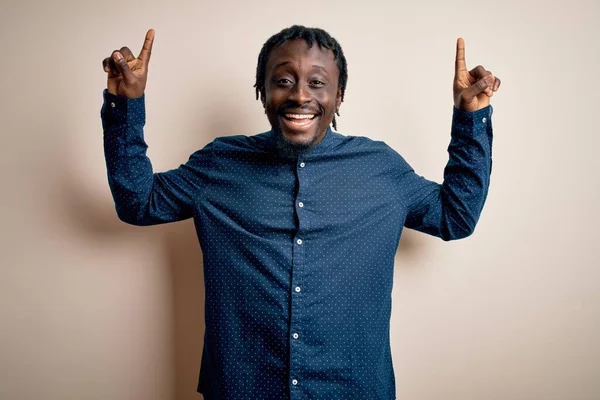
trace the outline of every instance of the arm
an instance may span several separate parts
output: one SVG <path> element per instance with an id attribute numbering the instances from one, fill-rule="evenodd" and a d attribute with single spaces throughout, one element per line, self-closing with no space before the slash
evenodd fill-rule
<path id="1" fill-rule="evenodd" d="M 413 229 L 439 237 L 446 241 L 464 238 L 472 233 L 478 220 L 487 196 L 492 165 L 492 140 L 491 105 L 472 113 L 454 108 L 450 144 L 448 148 L 449 160 L 445 168 L 443 184 L 432 182 L 414 173 L 409 166 L 406 176 L 406 187 L 412 188 L 406 201 L 408 211 L 405 227 Z"/>
<path id="2" fill-rule="evenodd" d="M 465 45 L 463 39 L 459 37 L 456 47 L 455 70 L 453 89 L 455 107 L 452 121 L 451 140 L 448 150 L 449 160 L 444 171 L 444 181 L 442 185 L 427 180 L 415 174 L 407 164 L 407 183 L 411 189 L 407 202 L 407 216 L 405 226 L 448 240 L 464 238 L 472 233 L 478 220 L 487 196 L 492 165 L 492 131 L 490 99 L 499 88 L 501 81 L 480 65 L 468 72 L 465 60 Z"/>
<path id="3" fill-rule="evenodd" d="M 147 145 L 144 140 L 143 131 L 145 119 L 144 96 L 132 99 L 111 94 L 106 90 L 104 94 L 104 102 L 101 112 L 104 134 L 104 148 L 108 179 L 118 216 L 122 221 L 136 225 L 148 225 L 178 221 L 192 217 L 195 195 L 205 183 L 206 178 L 203 172 L 210 161 L 210 145 L 192 155 L 187 163 L 170 171 L 154 174 L 151 163 L 146 155 Z"/>
<path id="4" fill-rule="evenodd" d="M 145 120 L 144 92 L 146 85 L 148 68 L 154 37 L 154 30 L 149 30 L 146 35 L 143 47 L 138 57 L 134 57 L 131 51 L 126 47 L 114 51 L 111 56 L 103 60 L 103 67 L 108 76 L 101 115 L 104 131 L 104 146 L 109 185 L 112 192 L 119 218 L 128 223 L 136 225 L 147 225 L 178 221 L 192 216 L 195 196 L 206 180 L 205 167 L 210 161 L 210 146 L 193 154 L 187 163 L 174 170 L 161 173 L 153 173 L 151 162 L 146 155 L 147 146 L 144 140 L 143 131 Z"/>

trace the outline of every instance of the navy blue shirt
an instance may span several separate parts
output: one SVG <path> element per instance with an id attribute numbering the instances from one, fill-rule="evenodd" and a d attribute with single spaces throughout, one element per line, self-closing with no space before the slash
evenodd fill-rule
<path id="1" fill-rule="evenodd" d="M 442 185 L 419 176 L 398 153 L 384 143 L 363 137 L 346 136 L 329 130 L 319 144 L 296 159 L 278 156 L 273 131 L 251 136 L 221 137 L 193 154 L 185 164 L 167 172 L 153 173 L 143 135 L 145 119 L 144 97 L 130 100 L 105 93 L 102 117 L 108 178 L 119 218 L 133 225 L 150 225 L 193 218 L 204 257 L 205 295 L 205 336 L 198 390 L 209 400 L 355 399 L 388 400 L 396 398 L 389 334 L 394 258 L 403 227 L 415 229 L 448 240 L 464 238 L 473 232 L 486 198 L 490 179 L 492 134 L 491 106 L 472 113 L 454 109 L 449 154 Z"/>

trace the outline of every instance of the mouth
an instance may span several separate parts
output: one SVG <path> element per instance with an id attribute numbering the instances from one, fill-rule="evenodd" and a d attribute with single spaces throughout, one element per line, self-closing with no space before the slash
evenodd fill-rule
<path id="1" fill-rule="evenodd" d="M 305 129 L 312 125 L 317 118 L 319 114 L 307 113 L 298 114 L 296 113 L 284 113 L 280 115 L 282 120 L 289 126 L 298 129 Z"/>

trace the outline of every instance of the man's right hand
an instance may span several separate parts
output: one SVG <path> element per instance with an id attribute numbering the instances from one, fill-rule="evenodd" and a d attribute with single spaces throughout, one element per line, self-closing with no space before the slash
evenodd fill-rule
<path id="1" fill-rule="evenodd" d="M 103 60 L 103 65 L 104 71 L 108 73 L 107 88 L 109 93 L 130 98 L 136 98 L 141 97 L 144 93 L 146 85 L 149 62 L 155 34 L 154 30 L 150 29 L 146 35 L 142 50 L 136 59 L 128 47 L 123 47 L 119 50 L 113 51 L 112 55 Z"/>

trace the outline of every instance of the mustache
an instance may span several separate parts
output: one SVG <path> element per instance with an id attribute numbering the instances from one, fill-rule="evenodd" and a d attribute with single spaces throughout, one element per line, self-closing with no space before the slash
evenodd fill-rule
<path id="1" fill-rule="evenodd" d="M 323 115 L 324 111 L 320 105 L 316 106 L 312 106 L 308 104 L 301 105 L 296 103 L 291 102 L 287 102 L 278 107 L 277 112 L 280 116 L 287 113 L 293 113 L 299 111 L 301 111 L 318 115 Z"/>

